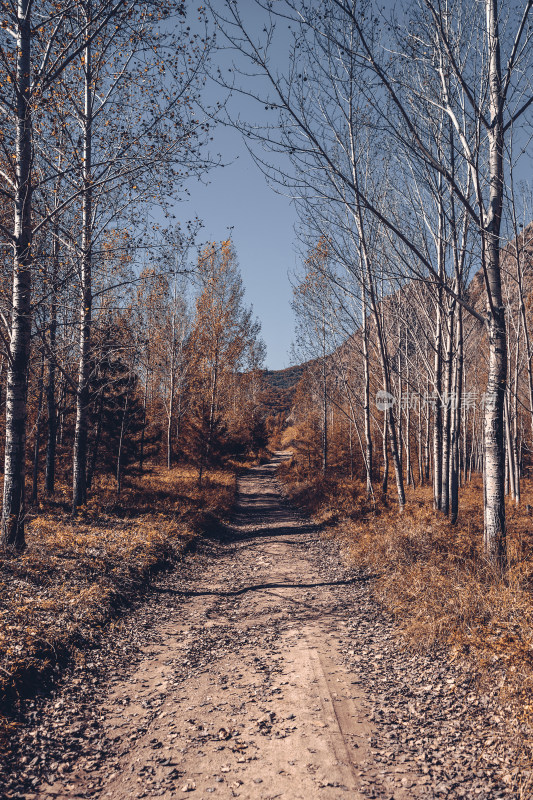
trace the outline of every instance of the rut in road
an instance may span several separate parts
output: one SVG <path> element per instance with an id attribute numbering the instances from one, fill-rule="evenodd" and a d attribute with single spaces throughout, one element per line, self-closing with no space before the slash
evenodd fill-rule
<path id="1" fill-rule="evenodd" d="M 93 699 L 84 694 L 78 709 L 63 712 L 64 747 L 75 761 L 63 768 L 57 765 L 31 796 L 36 799 L 86 797 L 124 799 L 161 797 L 244 798 L 249 800 L 365 798 L 497 797 L 505 795 L 495 773 L 477 775 L 467 766 L 452 784 L 444 755 L 430 771 L 391 742 L 378 744 L 379 730 L 375 723 L 376 697 L 368 692 L 377 685 L 363 659 L 370 653 L 379 673 L 381 658 L 394 657 L 405 670 L 405 655 L 396 657 L 395 645 L 369 594 L 368 576 L 359 571 L 346 572 L 314 526 L 284 500 L 274 474 L 283 454 L 278 454 L 269 464 L 252 469 L 240 479 L 237 509 L 226 542 L 194 560 L 189 575 L 171 575 L 160 583 L 155 605 L 145 621 L 143 651 L 129 669 L 123 664 L 110 672 L 107 686 L 95 685 Z M 377 707 L 384 708 L 393 701 L 383 694 Z M 407 728 L 396 718 L 399 740 Z M 429 659 L 423 669 L 435 669 Z M 87 734 L 90 718 L 93 734 Z"/>

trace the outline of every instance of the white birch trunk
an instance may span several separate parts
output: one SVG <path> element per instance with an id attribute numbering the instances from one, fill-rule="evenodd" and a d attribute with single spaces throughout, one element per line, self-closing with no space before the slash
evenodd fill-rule
<path id="1" fill-rule="evenodd" d="M 81 292 L 78 382 L 76 398 L 76 417 L 73 456 L 73 501 L 72 510 L 75 515 L 78 508 L 86 502 L 87 494 L 87 455 L 89 388 L 92 315 L 92 202 L 93 198 L 92 179 L 92 118 L 93 108 L 92 45 L 89 41 L 84 51 L 84 73 L 85 87 L 83 133 L 83 163 L 82 178 L 83 182 L 82 203 L 82 237 Z M 85 13 L 88 24 L 91 17 L 91 6 L 90 1 L 85 8 Z"/>
<path id="2" fill-rule="evenodd" d="M 48 378 L 46 391 L 47 403 L 48 427 L 45 474 L 45 491 L 48 497 L 53 494 L 55 487 L 56 447 L 57 435 L 57 418 L 55 376 L 56 378 L 56 362 L 57 314 L 58 292 L 59 253 L 58 225 L 55 221 L 52 245 L 52 263 L 50 311 L 49 336 Z"/>
<path id="3" fill-rule="evenodd" d="M 442 461 L 441 484 L 441 497 L 440 510 L 447 516 L 449 512 L 449 482 L 451 447 L 451 432 L 453 408 L 452 409 L 453 351 L 454 302 L 450 302 L 448 313 L 447 335 L 444 362 L 443 412 L 442 439 Z"/>
<path id="4" fill-rule="evenodd" d="M 16 178 L 14 213 L 14 255 L 11 340 L 6 393 L 6 433 L 3 501 L 1 529 L 1 541 L 4 548 L 11 550 L 22 550 L 25 545 L 25 465 L 28 367 L 30 356 L 31 326 L 31 311 L 32 223 L 31 219 L 32 189 L 31 76 L 31 0 L 19 0 L 17 10 L 16 118 L 15 164 Z"/>
<path id="5" fill-rule="evenodd" d="M 487 559 L 497 568 L 502 570 L 506 563 L 506 535 L 504 481 L 505 444 L 504 439 L 504 406 L 507 376 L 507 358 L 505 312 L 502 299 L 500 265 L 500 230 L 503 200 L 503 110 L 497 0 L 486 0 L 488 46 L 489 50 L 489 98 L 491 126 L 488 130 L 490 183 L 488 208 L 484 222 L 483 243 L 489 294 L 488 313 L 489 364 L 484 421 L 484 548 Z"/>
<path id="6" fill-rule="evenodd" d="M 461 401 L 463 380 L 463 328 L 462 309 L 459 305 L 457 312 L 456 337 L 456 354 L 454 376 L 454 403 L 451 442 L 450 477 L 450 520 L 452 524 L 456 524 L 458 516 L 459 506 L 460 453 L 462 405 Z M 465 438 L 465 430 L 462 437 Z"/>
<path id="7" fill-rule="evenodd" d="M 365 291 L 363 287 L 363 346 L 364 394 L 363 398 L 364 414 L 365 447 L 366 453 L 366 490 L 368 495 L 372 495 L 373 461 L 373 446 L 371 432 L 370 405 L 370 371 L 368 341 L 368 326 Z M 353 473 L 353 467 L 351 469 Z"/>

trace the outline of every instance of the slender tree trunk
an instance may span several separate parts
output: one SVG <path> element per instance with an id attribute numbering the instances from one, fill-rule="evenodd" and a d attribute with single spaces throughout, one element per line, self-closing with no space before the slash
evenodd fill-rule
<path id="1" fill-rule="evenodd" d="M 398 381 L 397 402 L 396 406 L 398 410 L 397 417 L 398 445 L 398 456 L 403 475 L 403 425 L 402 414 L 404 402 L 403 400 L 402 375 L 401 350 L 401 335 L 398 329 L 398 362 L 397 369 Z"/>
<path id="2" fill-rule="evenodd" d="M 57 438 L 60 446 L 63 446 L 64 434 L 64 425 L 66 409 L 66 404 L 65 400 L 66 396 L 66 381 L 63 375 L 61 378 L 58 394 L 57 410 L 58 410 L 57 416 L 58 422 L 58 436 Z"/>
<path id="3" fill-rule="evenodd" d="M 524 240 L 520 241 L 518 226 L 516 218 L 516 207 L 513 197 L 512 204 L 512 211 L 515 236 L 516 256 L 516 267 L 520 321 L 524 334 L 524 341 L 526 356 L 527 379 L 531 435 L 533 440 L 533 356 L 526 310 L 523 283 L 523 265 L 522 250 L 525 243 Z M 518 356 L 517 358 L 517 368 L 518 366 Z"/>
<path id="4" fill-rule="evenodd" d="M 441 500 L 440 509 L 447 516 L 449 512 L 449 484 L 451 449 L 451 431 L 453 410 L 452 406 L 453 390 L 453 345 L 454 341 L 453 332 L 455 307 L 452 301 L 449 306 L 446 345 L 443 368 L 444 366 L 443 417 L 442 442 L 442 465 L 441 488 Z"/>
<path id="5" fill-rule="evenodd" d="M 368 251 L 359 193 L 356 190 L 355 207 L 356 212 L 355 217 L 359 238 L 360 252 L 362 267 L 361 275 L 367 291 L 376 328 L 377 340 L 383 380 L 383 390 L 391 396 L 391 384 L 387 354 L 375 289 L 373 270 Z M 396 426 L 392 407 L 385 416 L 389 433 L 389 438 L 395 474 L 399 509 L 401 513 L 405 506 L 405 496 L 401 461 L 399 456 Z M 354 154 L 352 150 L 353 172 L 353 179 L 357 190 L 358 178 Z M 353 120 L 350 116 L 350 123 L 352 126 Z M 387 474 L 388 472 L 388 456 L 387 458 Z M 352 135 L 352 148 L 354 139 Z"/>
<path id="6" fill-rule="evenodd" d="M 16 180 L 14 210 L 14 258 L 12 312 L 12 324 L 6 394 L 6 433 L 3 500 L 1 530 L 1 544 L 5 549 L 21 551 L 25 546 L 25 465 L 28 369 L 30 357 L 31 333 L 31 268 L 32 222 L 31 218 L 32 198 L 31 45 L 31 0 L 18 0 L 17 13 L 16 115 L 15 152 Z"/>
<path id="7" fill-rule="evenodd" d="M 521 325 L 520 315 L 517 324 L 514 367 L 512 397 L 512 407 L 510 403 L 508 407 L 511 445 L 511 459 L 514 476 L 514 501 L 518 504 L 520 500 L 520 480 L 518 450 L 518 428 L 517 424 L 518 412 L 518 385 L 519 377 Z"/>
<path id="8" fill-rule="evenodd" d="M 487 386 L 484 420 L 484 496 L 485 516 L 484 539 L 485 552 L 489 561 L 502 570 L 506 564 L 504 466 L 505 456 L 504 431 L 504 393 L 506 382 L 506 336 L 504 314 L 497 310 L 489 321 L 489 374 Z M 497 263 L 497 257 L 491 245 L 491 261 Z"/>
<path id="9" fill-rule="evenodd" d="M 120 496 L 122 487 L 122 478 L 123 474 L 122 465 L 122 456 L 124 435 L 128 409 L 130 391 L 128 387 L 126 395 L 120 430 L 119 442 L 117 458 L 116 476 L 117 484 L 117 495 Z"/>
<path id="10" fill-rule="evenodd" d="M 470 482 L 472 478 L 472 472 L 474 468 L 475 453 L 475 449 L 477 444 L 476 439 L 476 409 L 475 405 L 472 416 L 471 429 L 471 440 L 469 461 L 468 474 L 468 481 Z"/>
<path id="11" fill-rule="evenodd" d="M 325 353 L 323 353 L 322 362 L 322 473 L 325 477 L 328 467 L 328 409 L 327 386 L 327 370 Z"/>
<path id="12" fill-rule="evenodd" d="M 518 424 L 518 375 L 519 371 L 518 366 L 518 352 L 517 355 L 517 361 L 515 375 L 515 383 L 513 401 L 513 420 L 512 443 L 512 449 L 514 466 L 515 480 L 515 501 L 518 505 L 520 501 L 521 495 L 520 480 L 521 476 L 520 471 L 519 443 Z"/>
<path id="13" fill-rule="evenodd" d="M 468 434 L 468 410 L 466 402 L 463 402 L 461 407 L 462 409 L 462 441 L 463 445 L 462 450 L 462 456 L 463 460 L 462 469 L 463 467 L 462 485 L 466 485 L 468 478 L 468 440 L 467 442 Z M 463 386 L 466 386 L 465 377 L 463 375 Z M 466 396 L 466 390 L 462 393 Z"/>
<path id="14" fill-rule="evenodd" d="M 405 392 L 405 444 L 406 466 L 406 482 L 408 486 L 413 485 L 413 473 L 411 463 L 411 445 L 410 438 L 411 434 L 410 425 L 411 420 L 410 413 L 410 376 L 407 331 L 405 331 L 405 350 L 404 354 L 405 358 L 406 383 Z"/>
<path id="15" fill-rule="evenodd" d="M 82 224 L 81 287 L 81 300 L 78 383 L 76 402 L 76 416 L 73 457 L 73 496 L 72 511 L 74 516 L 79 506 L 86 502 L 87 494 L 87 446 L 90 367 L 92 317 L 92 225 L 93 203 L 92 170 L 92 122 L 93 108 L 92 45 L 90 41 L 84 49 L 84 71 L 85 87 L 83 133 L 83 163 Z M 84 8 L 88 26 L 91 19 L 91 4 L 89 1 Z"/>
<path id="16" fill-rule="evenodd" d="M 205 449 L 205 459 L 209 458 L 211 450 L 215 422 L 215 418 L 217 402 L 218 380 L 218 350 L 215 356 L 214 365 L 212 370 L 211 389 L 210 408 L 209 413 L 208 434 Z"/>
<path id="17" fill-rule="evenodd" d="M 429 485 L 430 477 L 430 441 L 431 419 L 431 405 L 429 401 L 429 377 L 428 375 L 426 385 L 426 401 L 425 405 L 426 417 L 425 442 L 424 449 L 424 483 Z"/>
<path id="18" fill-rule="evenodd" d="M 349 454 L 350 476 L 350 480 L 353 481 L 354 474 L 353 465 L 353 448 L 352 425 L 352 419 L 350 414 L 349 423 Z M 368 470 L 367 473 L 368 475 Z"/>
<path id="19" fill-rule="evenodd" d="M 183 389 L 181 383 L 178 395 L 178 399 L 176 419 L 175 439 L 176 447 L 177 458 L 179 462 L 179 455 L 181 444 L 180 440 L 181 434 L 182 403 L 182 395 Z"/>
<path id="20" fill-rule="evenodd" d="M 55 378 L 56 374 L 56 355 L 57 321 L 58 287 L 59 259 L 59 234 L 57 222 L 55 222 L 52 243 L 52 264 L 50 310 L 49 343 L 48 376 L 46 393 L 47 401 L 48 428 L 45 477 L 45 491 L 48 497 L 53 494 L 55 487 L 56 450 L 57 438 L 57 418 Z"/>
<path id="21" fill-rule="evenodd" d="M 32 488 L 32 495 L 31 499 L 33 504 L 37 503 L 38 495 L 39 456 L 40 450 L 40 439 L 42 416 L 44 388 L 44 378 L 45 358 L 43 349 L 41 359 L 40 372 L 38 382 L 38 392 L 37 415 L 35 427 L 35 437 L 34 444 L 33 465 Z"/>
<path id="22" fill-rule="evenodd" d="M 383 499 L 386 500 L 388 487 L 389 463 L 387 441 L 388 420 L 387 419 L 389 411 L 385 409 L 384 418 L 382 439 L 383 461 L 382 493 Z"/>
<path id="23" fill-rule="evenodd" d="M 435 347 L 434 356 L 434 370 L 433 439 L 433 473 L 434 495 L 434 508 L 440 511 L 442 495 L 442 306 L 442 292 L 439 287 L 439 293 L 436 311 Z"/>
<path id="24" fill-rule="evenodd" d="M 172 448 L 172 437 L 174 417 L 174 405 L 175 383 L 175 372 L 174 355 L 172 353 L 170 375 L 170 392 L 168 409 L 167 432 L 167 469 L 171 470 L 173 457 Z"/>
<path id="25" fill-rule="evenodd" d="M 144 460 L 144 453 L 145 435 L 147 416 L 147 408 L 148 386 L 148 370 L 146 370 L 145 385 L 143 403 L 143 420 L 142 424 L 141 437 L 139 459 L 139 469 L 141 473 L 143 472 Z"/>
<path id="26" fill-rule="evenodd" d="M 452 450 L 450 476 L 450 522 L 455 525 L 457 521 L 459 508 L 460 449 L 462 406 L 461 402 L 463 379 L 463 328 L 462 309 L 459 305 L 457 312 L 456 343 L 456 353 L 454 387 L 454 400 L 452 439 Z M 465 436 L 465 431 L 463 431 L 463 439 Z"/>
<path id="27" fill-rule="evenodd" d="M 420 396 L 418 399 L 417 430 L 417 441 L 418 445 L 417 450 L 417 457 L 419 481 L 420 485 L 424 484 L 423 450 L 422 414 L 421 403 L 420 404 Z"/>
<path id="28" fill-rule="evenodd" d="M 102 423 L 103 417 L 103 405 L 104 407 L 103 391 L 101 391 L 98 402 L 98 408 L 96 418 L 96 424 L 93 445 L 87 471 L 87 489 L 90 490 L 92 488 L 95 472 L 101 438 Z"/>
<path id="29" fill-rule="evenodd" d="M 382 374 L 383 388 L 387 396 L 392 398 L 388 359 L 379 310 L 376 299 L 370 265 L 365 254 L 364 259 L 368 281 L 372 312 L 375 323 Z M 389 435 L 389 441 L 395 474 L 399 509 L 403 511 L 405 504 L 405 495 L 403 481 L 402 467 L 399 455 L 397 431 L 392 405 L 385 414 L 385 419 Z M 387 474 L 388 472 L 388 456 L 387 458 Z"/>
<path id="30" fill-rule="evenodd" d="M 364 421 L 366 460 L 366 487 L 367 495 L 372 494 L 373 462 L 373 446 L 371 432 L 370 403 L 370 370 L 368 340 L 368 325 L 366 301 L 366 293 L 364 287 L 362 288 L 363 300 L 363 306 L 362 310 L 363 316 L 363 374 L 364 390 L 363 399 Z M 353 473 L 353 466 L 351 470 Z"/>
<path id="31" fill-rule="evenodd" d="M 0 408 L 2 404 L 2 396 L 4 384 L 4 373 L 5 363 L 6 359 L 3 353 L 0 357 Z M 0 474 L 3 475 L 4 465 L 3 461 L 0 461 Z M 1 532 L 0 534 L 0 548 L 1 546 Z"/>
<path id="32" fill-rule="evenodd" d="M 489 59 L 489 103 L 491 126 L 488 130 L 490 179 L 489 202 L 483 233 L 483 243 L 489 295 L 488 313 L 489 363 L 484 422 L 484 548 L 487 559 L 498 569 L 503 570 L 506 564 L 506 534 L 504 480 L 504 466 L 505 452 L 503 423 L 507 376 L 507 355 L 505 315 L 501 289 L 500 258 L 500 230 L 503 200 L 503 110 L 497 1 L 486 0 Z"/>
<path id="33" fill-rule="evenodd" d="M 510 493 L 514 500 L 516 497 L 516 493 L 514 467 L 514 461 L 512 449 L 512 445 L 511 424 L 510 420 L 508 396 L 506 396 L 504 403 L 504 417 L 506 444 L 506 494 Z"/>

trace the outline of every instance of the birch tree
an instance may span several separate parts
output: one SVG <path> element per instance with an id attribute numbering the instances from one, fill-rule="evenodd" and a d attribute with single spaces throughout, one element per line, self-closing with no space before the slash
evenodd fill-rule
<path id="1" fill-rule="evenodd" d="M 213 451 L 217 427 L 223 415 L 234 377 L 248 365 L 258 368 L 258 354 L 262 349 L 257 347 L 260 328 L 259 323 L 253 319 L 252 309 L 244 306 L 244 289 L 238 267 L 235 253 L 231 240 L 225 240 L 219 245 L 213 243 L 205 246 L 199 254 L 198 271 L 201 283 L 195 306 L 195 312 L 190 344 L 193 356 L 191 381 L 198 422 L 196 453 L 199 469 L 199 483 Z"/>
<path id="2" fill-rule="evenodd" d="M 501 290 L 500 239 L 505 190 L 504 151 L 517 125 L 531 109 L 533 99 L 527 73 L 532 59 L 530 15 L 532 3 L 528 0 L 519 8 L 509 8 L 503 34 L 496 0 L 475 4 L 462 0 L 441 7 L 427 0 L 411 4 L 399 20 L 386 20 L 371 4 L 340 0 L 307 5 L 289 0 L 282 5 L 269 3 L 263 42 L 251 33 L 235 5 L 228 2 L 216 16 L 228 49 L 251 62 L 264 81 L 253 86 L 247 78 L 242 87 L 279 115 L 279 124 L 263 127 L 240 125 L 250 140 L 288 154 L 297 169 L 279 168 L 258 152 L 257 160 L 266 172 L 299 196 L 314 192 L 321 203 L 344 201 L 353 212 L 357 200 L 368 215 L 377 219 L 398 257 L 394 269 L 408 277 L 427 282 L 486 326 L 489 345 L 489 369 L 484 416 L 484 546 L 487 559 L 499 570 L 505 565 L 504 438 L 503 415 L 507 371 L 506 356 L 506 332 Z M 395 168 L 403 186 L 412 171 L 442 185 L 469 217 L 478 242 L 478 251 L 484 278 L 486 312 L 473 307 L 421 248 L 419 234 L 410 235 L 387 204 L 377 205 L 366 190 L 347 135 L 355 67 L 357 71 L 357 125 L 379 131 L 385 148 L 403 153 Z M 289 66 L 284 74 L 274 72 L 267 47 L 275 35 L 275 22 L 289 19 L 295 30 Z M 449 120 L 454 137 L 451 151 L 444 150 L 434 131 L 434 118 Z M 469 176 L 471 191 L 465 191 L 465 174 Z M 317 177 L 323 187 L 317 196 Z M 437 485 L 436 494 L 440 499 L 443 490 Z M 425 226 L 423 216 L 415 230 Z M 379 160 L 372 165 L 379 175 Z"/>
<path id="3" fill-rule="evenodd" d="M 84 24 L 72 24 L 72 4 L 42 2 L 37 15 L 32 0 L 19 0 L 15 3 L 5 2 L 2 7 L 5 23 L 2 27 L 0 54 L 2 74 L 0 89 L 0 110 L 3 120 L 2 147 L 8 159 L 2 174 L 2 194 L 13 207 L 11 227 L 3 226 L 2 232 L 14 250 L 12 314 L 8 327 L 10 340 L 9 349 L 6 403 L 6 437 L 4 490 L 1 527 L 2 543 L 5 548 L 17 550 L 24 548 L 24 491 L 28 371 L 32 317 L 31 292 L 33 257 L 31 240 L 48 219 L 36 220 L 33 214 L 33 195 L 38 185 L 35 181 L 33 119 L 38 109 L 42 109 L 51 88 L 64 70 L 83 50 L 87 42 L 87 30 Z M 102 4 L 94 20 L 90 37 L 94 38 L 102 27 L 124 5 L 123 0 L 110 0 Z"/>

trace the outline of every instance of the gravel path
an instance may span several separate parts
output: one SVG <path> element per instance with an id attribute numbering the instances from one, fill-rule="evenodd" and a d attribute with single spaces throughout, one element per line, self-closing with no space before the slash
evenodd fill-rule
<path id="1" fill-rule="evenodd" d="M 189 796 L 202 800 L 240 797 L 246 800 L 368 798 L 403 800 L 440 797 L 489 799 L 519 796 L 502 733 L 503 721 L 493 696 L 478 696 L 469 676 L 460 673 L 441 656 L 413 655 L 401 649 L 392 621 L 384 617 L 372 595 L 372 576 L 343 566 L 337 543 L 324 538 L 283 499 L 274 475 L 281 453 L 270 464 L 251 470 L 240 479 L 239 502 L 231 530 L 223 542 L 207 542 L 177 570 L 161 579 L 151 597 L 139 604 L 86 660 L 71 671 L 53 697 L 30 702 L 20 741 L 20 767 L 3 793 L 5 798 L 172 798 Z"/>

